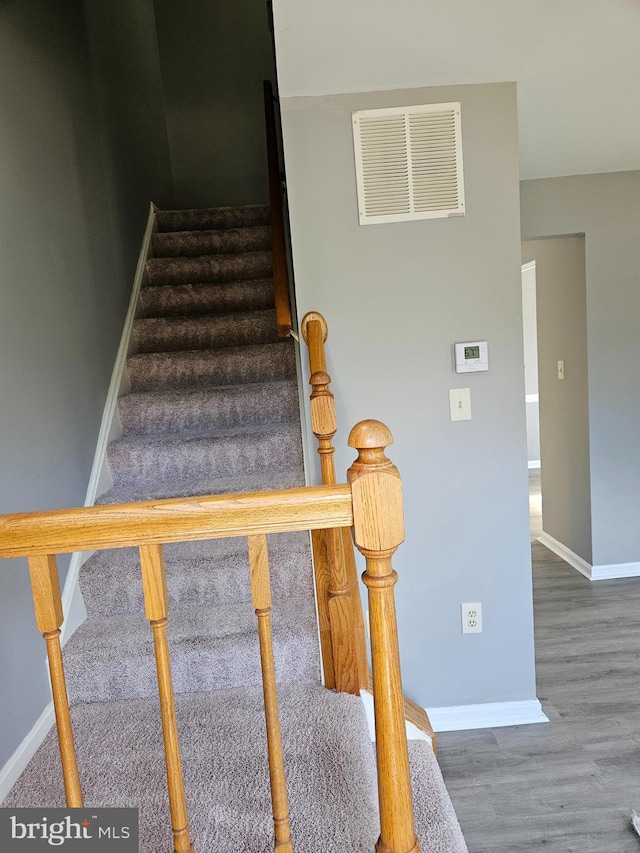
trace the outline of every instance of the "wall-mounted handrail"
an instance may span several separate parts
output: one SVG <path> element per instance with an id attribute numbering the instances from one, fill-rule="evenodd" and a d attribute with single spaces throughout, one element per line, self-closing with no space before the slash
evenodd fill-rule
<path id="1" fill-rule="evenodd" d="M 283 205 L 282 184 L 278 151 L 278 139 L 273 89 L 271 81 L 265 80 L 263 84 L 267 148 L 272 237 L 274 294 L 275 298 L 276 324 L 280 337 L 285 338 L 291 334 L 292 322 L 287 261 Z"/>
<path id="2" fill-rule="evenodd" d="M 387 427 L 376 421 L 364 421 L 353 429 L 348 442 L 359 454 L 349 471 L 347 485 L 328 485 L 266 492 L 176 499 L 0 516 L 0 557 L 28 557 L 37 626 L 46 640 L 67 804 L 71 807 L 82 806 L 82 794 L 59 639 L 63 616 L 55 554 L 59 553 L 134 545 L 139 548 L 146 615 L 153 631 L 174 847 L 176 853 L 193 853 L 188 820 L 166 628 L 169 608 L 162 543 L 247 535 L 252 595 L 258 624 L 274 826 L 274 847 L 281 853 L 292 853 L 285 775 L 279 720 L 270 619 L 271 603 L 266 534 L 303 530 L 353 530 L 354 541 L 368 563 L 363 579 L 368 588 L 372 639 L 372 660 L 381 833 L 376 849 L 388 853 L 421 853 L 415 834 L 403 706 L 393 588 L 397 578 L 390 559 L 403 539 L 402 500 L 399 474 L 383 453 L 392 439 Z"/>
<path id="3" fill-rule="evenodd" d="M 320 634 L 325 684 L 341 692 L 358 693 L 369 684 L 363 614 L 360 600 L 357 572 L 350 532 L 329 529 L 322 531 L 314 531 L 312 535 Z M 320 456 L 323 485 L 336 483 L 333 440 L 337 429 L 334 397 L 330 389 L 331 378 L 326 371 L 326 360 L 324 346 L 328 332 L 326 321 L 319 312 L 310 312 L 302 319 L 301 332 L 309 350 L 310 382 L 312 389 L 310 400 L 312 430 L 318 441 L 317 451 Z"/>

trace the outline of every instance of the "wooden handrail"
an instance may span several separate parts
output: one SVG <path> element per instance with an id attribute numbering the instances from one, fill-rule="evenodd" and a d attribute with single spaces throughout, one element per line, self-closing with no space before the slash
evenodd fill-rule
<path id="1" fill-rule="evenodd" d="M 312 532 L 319 626 L 325 685 L 341 692 L 358 693 L 369 684 L 364 624 L 357 573 L 350 531 L 327 529 Z M 308 347 L 312 390 L 310 401 L 312 429 L 318 441 L 317 451 L 320 456 L 323 485 L 334 484 L 336 480 L 333 441 L 337 428 L 334 397 L 330 389 L 331 378 L 326 371 L 326 360 L 324 346 L 328 333 L 327 324 L 323 316 L 317 312 L 310 312 L 302 319 L 301 332 Z"/>
<path id="2" fill-rule="evenodd" d="M 350 527 L 353 521 L 350 488 L 346 485 L 295 488 L 272 491 L 171 499 L 114 505 L 96 506 L 0 516 L 0 558 L 40 555 L 178 542 L 247 535 L 317 529 L 324 526 Z"/>
<path id="3" fill-rule="evenodd" d="M 0 557 L 28 556 L 37 626 L 46 639 L 67 802 L 70 807 L 83 805 L 59 639 L 63 616 L 55 553 L 135 545 L 139 547 L 146 615 L 153 631 L 175 853 L 193 853 L 178 738 L 166 626 L 169 608 L 162 543 L 243 535 L 248 537 L 252 595 L 258 623 L 274 825 L 274 848 L 281 853 L 292 853 L 270 622 L 271 601 L 266 534 L 310 529 L 339 533 L 352 527 L 355 543 L 365 557 L 368 568 L 363 577 L 369 591 L 372 637 L 372 658 L 381 833 L 376 849 L 380 853 L 420 853 L 415 836 L 403 705 L 393 588 L 397 578 L 390 559 L 403 538 L 401 485 L 398 472 L 384 455 L 384 447 L 392 441 L 389 431 L 377 421 L 365 421 L 352 430 L 349 441 L 359 454 L 349 471 L 349 483 L 255 493 L 178 499 L 0 516 Z M 330 608 L 330 616 L 347 614 L 340 603 L 349 599 L 350 586 L 337 590 L 334 576 L 329 578 L 329 590 L 339 605 Z M 331 548 L 341 547 L 344 539 L 330 536 L 325 539 Z"/>
<path id="4" fill-rule="evenodd" d="M 292 324 L 284 220 L 282 186 L 278 151 L 277 130 L 272 81 L 264 80 L 263 87 L 266 131 L 272 237 L 274 294 L 275 298 L 276 324 L 280 337 L 285 338 L 291 334 Z"/>

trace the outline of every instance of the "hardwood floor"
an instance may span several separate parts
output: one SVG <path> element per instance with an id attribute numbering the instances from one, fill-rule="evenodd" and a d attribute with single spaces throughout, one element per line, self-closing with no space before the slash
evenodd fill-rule
<path id="1" fill-rule="evenodd" d="M 551 723 L 547 724 L 438 734 L 438 759 L 471 853 L 544 850 L 551 853 L 640 853 L 640 840 L 630 827 L 629 817 L 632 809 L 640 810 L 640 579 L 590 582 L 538 543 L 532 542 L 538 696 Z M 533 515 L 532 529 L 541 522 Z"/>

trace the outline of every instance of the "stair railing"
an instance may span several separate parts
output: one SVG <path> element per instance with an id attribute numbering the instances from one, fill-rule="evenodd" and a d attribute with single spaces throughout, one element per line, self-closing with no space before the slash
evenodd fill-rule
<path id="1" fill-rule="evenodd" d="M 327 529 L 312 531 L 317 603 L 325 685 L 338 691 L 356 694 L 369 685 L 365 632 L 356 566 L 351 535 L 348 530 Z M 324 345 L 328 333 L 325 318 L 317 312 L 310 312 L 302 319 L 301 332 L 309 351 L 311 395 L 310 404 L 312 430 L 318 441 L 317 451 L 320 456 L 323 485 L 331 485 L 336 483 L 333 439 L 337 430 L 335 403 L 330 387 L 331 379 L 327 372 Z"/>
<path id="2" fill-rule="evenodd" d="M 379 853 L 420 853 L 415 834 L 403 705 L 393 587 L 398 579 L 390 560 L 404 538 L 400 476 L 383 451 L 393 441 L 389 430 L 378 421 L 363 421 L 350 432 L 349 445 L 356 448 L 359 456 L 348 471 L 348 484 L 297 488 L 277 491 L 174 499 L 0 516 L 0 558 L 28 557 L 37 626 L 46 641 L 67 806 L 82 807 L 83 800 L 60 642 L 63 617 L 56 554 L 135 546 L 139 547 L 146 615 L 153 630 L 173 839 L 176 853 L 192 853 L 194 848 L 190 835 L 166 629 L 169 610 L 163 544 L 238 536 L 247 536 L 253 602 L 258 622 L 274 829 L 274 848 L 281 853 L 293 853 L 291 838 L 273 656 L 267 534 L 306 530 L 353 529 L 354 542 L 367 561 L 363 579 L 369 591 L 380 818 Z"/>
<path id="3" fill-rule="evenodd" d="M 365 631 L 352 538 L 349 531 L 329 531 L 317 530 L 312 532 L 318 616 L 325 685 L 341 692 L 357 693 L 362 689 L 373 691 L 373 679 L 367 668 Z M 302 336 L 308 347 L 311 386 L 310 409 L 312 430 L 318 442 L 317 452 L 320 456 L 322 483 L 327 484 L 335 483 L 334 448 L 333 441 L 337 428 L 335 401 L 330 388 L 331 379 L 326 370 L 325 344 L 328 334 L 328 327 L 324 316 L 318 312 L 308 312 L 301 321 Z M 429 736 L 435 753 L 436 739 L 425 709 L 404 696 L 404 716 L 407 721 Z"/>
<path id="4" fill-rule="evenodd" d="M 292 324 L 283 206 L 282 182 L 278 150 L 278 140 L 273 88 L 270 81 L 264 80 L 263 85 L 267 148 L 272 237 L 274 294 L 275 300 L 276 322 L 279 336 L 285 338 L 291 334 Z"/>

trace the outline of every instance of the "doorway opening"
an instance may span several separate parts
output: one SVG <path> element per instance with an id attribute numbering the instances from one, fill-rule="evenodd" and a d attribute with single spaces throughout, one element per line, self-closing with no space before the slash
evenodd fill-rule
<path id="1" fill-rule="evenodd" d="M 536 260 L 522 265 L 522 295 L 523 317 L 525 394 L 527 441 L 529 478 L 529 496 L 531 540 L 535 541 L 543 530 L 542 519 L 541 466 L 539 405 L 538 362 L 537 312 L 536 305 Z"/>

